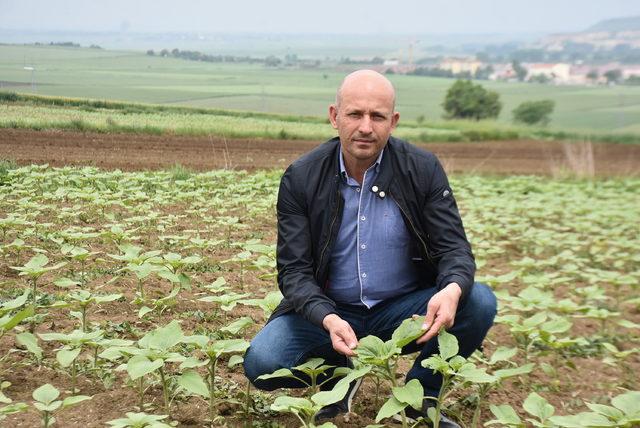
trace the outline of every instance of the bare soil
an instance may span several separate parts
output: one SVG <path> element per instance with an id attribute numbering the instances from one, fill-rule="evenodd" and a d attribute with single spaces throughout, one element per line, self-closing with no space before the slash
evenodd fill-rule
<path id="1" fill-rule="evenodd" d="M 245 169 L 284 168 L 299 156 L 317 146 L 321 142 L 311 141 L 248 139 L 227 140 L 219 137 L 127 134 L 110 134 L 58 131 L 42 131 L 7 129 L 0 129 L 0 158 L 11 159 L 22 165 L 47 163 L 52 166 L 75 165 L 91 165 L 103 168 L 129 170 L 162 169 L 178 164 L 196 170 L 206 170 L 216 168 Z M 523 141 L 496 141 L 418 144 L 438 156 L 449 173 L 529 174 L 559 176 L 567 175 L 602 176 L 633 175 L 640 173 L 640 145 L 602 143 L 590 143 L 527 140 Z"/>
<path id="2" fill-rule="evenodd" d="M 109 169 L 138 170 L 167 168 L 177 163 L 198 170 L 217 168 L 255 169 L 264 168 L 283 168 L 301 154 L 315 147 L 319 142 L 268 140 L 223 140 L 219 138 L 86 133 L 0 129 L 0 158 L 12 159 L 20 164 L 47 163 L 53 166 L 74 165 L 92 165 Z M 640 146 L 608 144 L 576 144 L 536 141 L 493 142 L 429 144 L 422 145 L 437 154 L 449 172 L 510 173 L 554 175 L 589 173 L 600 175 L 638 175 L 640 168 Z M 607 366 L 597 358 L 572 356 L 555 360 L 545 356 L 540 360 L 556 367 L 556 374 L 548 374 L 539 368 L 528 377 L 510 382 L 489 394 L 488 401 L 494 404 L 508 403 L 518 409 L 530 391 L 540 391 L 555 406 L 557 414 L 569 414 L 586 410 L 583 401 L 606 403 L 625 388 L 637 389 L 640 358 L 637 354 L 630 357 L 623 366 Z M 198 321 L 185 313 L 210 312 L 210 305 L 197 301 L 197 295 L 183 294 L 179 306 L 154 317 L 153 323 L 138 319 L 135 308 L 129 303 L 134 297 L 135 281 L 129 277 L 108 285 L 104 277 L 101 292 L 124 294 L 125 300 L 90 308 L 90 322 L 125 329 L 125 336 L 132 338 L 134 330 L 147 331 L 155 325 L 162 325 L 174 318 L 182 318 L 184 331 L 193 332 L 199 327 L 213 332 L 227 323 L 225 319 L 205 319 Z M 83 359 L 83 369 L 78 379 L 79 393 L 93 396 L 92 400 L 59 412 L 56 416 L 60 427 L 104 427 L 106 421 L 121 417 L 128 411 L 136 411 L 138 398 L 133 387 L 128 386 L 124 372 L 117 372 L 113 387 L 105 386 L 97 374 L 90 371 L 91 361 Z M 7 393 L 16 401 L 32 403 L 31 392 L 45 382 L 54 384 L 67 396 L 72 386 L 69 377 L 53 367 L 52 358 L 59 343 L 41 342 L 49 364 L 37 364 L 25 353 L 12 353 L 4 365 L 8 368 L 1 376 L 12 384 Z M 253 412 L 250 421 L 243 416 L 243 403 L 221 403 L 216 410 L 221 417 L 214 426 L 269 426 L 269 422 L 298 427 L 296 418 L 289 415 L 270 415 L 265 411 L 269 403 L 264 394 L 252 390 Z M 368 379 L 355 402 L 356 413 L 336 418 L 333 422 L 340 427 L 364 426 L 373 423 L 377 409 L 374 384 Z M 206 402 L 194 397 L 175 400 L 170 414 L 180 427 L 202 426 L 207 417 Z M 239 370 L 229 370 L 221 363 L 220 391 L 228 397 L 241 397 L 246 381 Z M 73 330 L 77 323 L 60 311 L 52 310 L 45 322 L 37 327 L 36 333 Z M 489 356 L 499 346 L 513 346 L 514 342 L 505 326 L 497 325 L 491 330 L 484 347 Z M 2 427 L 34 427 L 40 424 L 37 412 L 31 409 L 24 413 L 13 415 L 0 423 Z M 247 331 L 247 338 L 252 338 L 264 321 L 260 310 L 239 305 L 228 317 L 250 316 L 259 323 Z M 200 280 L 206 283 L 222 275 L 232 284 L 239 283 L 238 272 L 219 264 L 219 271 L 202 274 Z M 163 414 L 161 390 L 155 384 L 145 393 L 145 401 L 151 405 L 150 413 Z M 0 275 L 7 287 L 20 285 L 22 280 L 8 265 L 9 257 L 0 262 Z M 572 331 L 576 336 L 589 337 L 598 333 L 599 326 L 588 320 L 576 321 Z M 252 274 L 246 274 L 243 290 L 259 294 L 265 293 L 266 283 Z M 213 265 L 234 255 L 233 249 L 216 249 L 202 254 Z M 275 228 L 272 220 L 253 226 L 273 242 Z M 468 390 L 455 395 L 461 403 L 453 409 L 470 421 L 469 407 L 462 404 Z M 41 292 L 54 294 L 60 291 L 50 284 L 55 275 L 49 274 L 42 278 Z M 0 339 L 0 356 L 18 347 L 8 335 Z M 151 293 L 166 294 L 168 285 L 155 280 L 147 285 Z M 640 310 L 634 307 L 629 313 L 629 320 L 640 324 Z M 113 254 L 113 248 L 96 246 L 92 250 Z M 485 406 L 482 421 L 492 418 Z M 184 222 L 192 229 L 195 219 L 188 218 Z M 496 262 L 506 265 L 508 254 Z M 409 360 L 402 363 L 404 372 L 408 368 Z M 385 386 L 382 396 L 387 398 L 389 391 Z M 148 241 L 158 240 L 156 235 L 147 237 Z"/>

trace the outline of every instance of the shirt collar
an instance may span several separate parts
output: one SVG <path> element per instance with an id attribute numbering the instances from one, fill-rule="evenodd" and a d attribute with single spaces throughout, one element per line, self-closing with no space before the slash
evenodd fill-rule
<path id="1" fill-rule="evenodd" d="M 343 156 L 341 148 L 340 147 L 339 154 L 339 158 L 340 172 L 342 177 L 346 179 L 349 178 L 348 174 L 345 167 L 344 162 Z M 375 167 L 375 172 L 378 173 L 380 169 L 380 166 L 382 158 L 384 152 L 384 148 L 379 154 L 378 157 L 372 166 L 367 169 L 367 171 Z"/>

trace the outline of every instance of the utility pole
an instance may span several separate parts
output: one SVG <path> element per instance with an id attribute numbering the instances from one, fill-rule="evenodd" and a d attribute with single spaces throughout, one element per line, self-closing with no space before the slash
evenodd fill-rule
<path id="1" fill-rule="evenodd" d="M 35 68 L 31 66 L 23 66 L 24 70 L 29 71 L 31 71 L 31 90 L 36 93 L 35 71 Z"/>

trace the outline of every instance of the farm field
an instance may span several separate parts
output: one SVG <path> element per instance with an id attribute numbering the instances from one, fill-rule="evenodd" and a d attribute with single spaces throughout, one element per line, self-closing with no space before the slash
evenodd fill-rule
<path id="1" fill-rule="evenodd" d="M 266 394 L 249 388 L 239 365 L 242 353 L 279 298 L 274 278 L 275 204 L 280 169 L 245 172 L 220 169 L 199 173 L 180 167 L 156 171 L 129 171 L 35 165 L 14 168 L 7 162 L 0 171 L 0 267 L 2 285 L 0 315 L 0 415 L 7 413 L 2 426 L 37 426 L 46 411 L 63 427 L 100 426 L 134 412 L 168 416 L 161 421 L 179 426 L 298 426 L 302 424 L 287 408 L 312 412 L 327 396 L 313 396 L 313 402 L 296 399 L 303 391 L 282 391 Z M 465 364 L 455 359 L 456 347 L 444 333 L 441 338 L 441 356 L 451 375 L 450 393 L 442 401 L 449 415 L 466 426 L 496 420 L 500 426 L 637 426 L 640 421 L 640 302 L 638 298 L 640 243 L 637 238 L 637 220 L 640 216 L 640 179 L 634 177 L 595 179 L 555 179 L 533 176 L 497 177 L 463 174 L 451 177 L 478 266 L 478 280 L 491 284 L 499 298 L 499 315 L 482 351 Z M 392 397 L 391 385 L 370 369 L 377 348 L 364 338 L 356 374 L 366 373 L 364 389 L 355 399 L 356 413 L 332 421 L 342 427 L 374 425 L 383 403 Z M 411 357 L 386 356 L 401 378 Z M 398 341 L 416 333 L 409 327 L 395 337 Z M 377 418 L 386 425 L 394 426 L 393 420 Z M 34 392 L 41 411 L 33 406 Z"/>
<path id="2" fill-rule="evenodd" d="M 187 61 L 170 58 L 151 57 L 138 52 L 54 47 L 0 45 L 0 75 L 1 89 L 24 93 L 117 100 L 310 116 L 325 118 L 328 104 L 333 100 L 335 89 L 347 70 L 302 69 L 270 69 L 260 65 L 218 64 Z M 524 100 L 548 99 L 556 100 L 556 108 L 549 129 L 566 131 L 632 133 L 640 133 L 640 88 L 627 86 L 611 87 L 570 87 L 492 82 L 481 82 L 485 86 L 500 93 L 504 106 L 497 125 L 505 125 L 511 122 L 511 110 Z M 428 123 L 443 129 L 441 104 L 447 89 L 454 80 L 413 76 L 389 75 L 398 90 L 398 109 L 406 120 L 412 121 L 423 115 Z M 36 87 L 32 89 L 32 73 L 23 67 L 32 65 L 36 69 L 33 75 Z"/>
<path id="3" fill-rule="evenodd" d="M 21 165 L 48 164 L 52 166 L 83 165 L 122 170 L 167 169 L 177 164 L 200 171 L 218 168 L 252 170 L 277 167 L 283 169 L 299 156 L 332 135 L 328 132 L 321 139 L 313 140 L 229 139 L 210 136 L 191 136 L 63 131 L 36 131 L 25 129 L 0 129 L 0 159 L 10 159 Z M 640 144 L 580 143 L 549 141 L 519 140 L 515 141 L 487 141 L 420 144 L 438 155 L 448 172 L 460 173 L 509 174 L 532 174 L 556 177 L 573 176 L 637 176 L 640 171 Z"/>

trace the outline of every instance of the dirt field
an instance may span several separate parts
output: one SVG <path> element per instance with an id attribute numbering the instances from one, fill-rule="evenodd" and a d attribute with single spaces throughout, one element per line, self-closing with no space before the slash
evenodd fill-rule
<path id="1" fill-rule="evenodd" d="M 317 146 L 317 141 L 262 140 L 252 139 L 226 140 L 215 137 L 193 137 L 126 134 L 110 134 L 0 129 L 0 159 L 13 159 L 19 164 L 48 163 L 53 166 L 74 165 L 93 165 L 101 168 L 131 170 L 166 168 L 177 163 L 196 170 L 203 170 L 215 168 L 252 169 L 285 167 L 301 154 Z M 581 175 L 637 175 L 640 171 L 640 146 L 633 145 L 598 143 L 570 143 L 547 141 L 502 141 L 498 142 L 440 143 L 421 144 L 438 155 L 449 172 L 464 172 L 506 174 L 535 174 L 559 176 L 569 173 Z"/>

